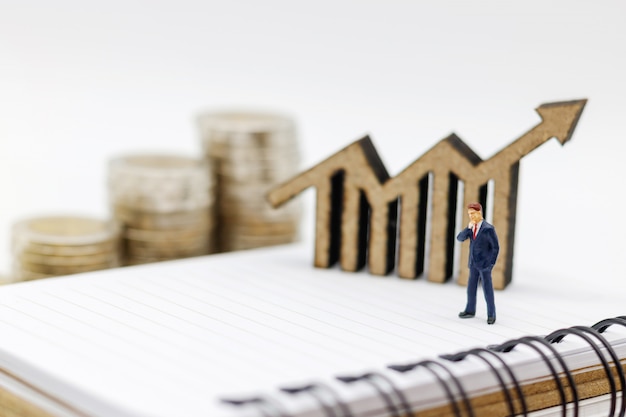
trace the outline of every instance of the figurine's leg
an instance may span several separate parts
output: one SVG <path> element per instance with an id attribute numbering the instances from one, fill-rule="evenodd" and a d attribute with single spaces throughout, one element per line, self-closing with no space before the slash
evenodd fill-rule
<path id="1" fill-rule="evenodd" d="M 475 314 L 476 310 L 476 300 L 477 288 L 479 276 L 478 270 L 474 268 L 470 268 L 470 274 L 467 287 L 467 304 L 465 308 L 465 312 Z"/>
<path id="2" fill-rule="evenodd" d="M 491 272 L 491 268 L 488 268 L 481 271 L 481 275 L 482 287 L 483 292 L 487 306 L 487 313 L 488 317 L 494 318 L 496 317 L 496 313 L 494 295 Z"/>

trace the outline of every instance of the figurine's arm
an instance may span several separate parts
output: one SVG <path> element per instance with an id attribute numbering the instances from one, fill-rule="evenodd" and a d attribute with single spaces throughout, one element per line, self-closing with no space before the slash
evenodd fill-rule
<path id="1" fill-rule="evenodd" d="M 492 267 L 495 265 L 499 252 L 499 243 L 495 229 L 491 229 L 489 235 L 490 239 L 491 251 L 491 256 L 490 263 Z"/>
<path id="2" fill-rule="evenodd" d="M 461 231 L 457 236 L 457 240 L 461 242 L 465 241 L 467 239 L 471 236 L 473 232 L 472 231 L 469 227 L 467 227 Z"/>

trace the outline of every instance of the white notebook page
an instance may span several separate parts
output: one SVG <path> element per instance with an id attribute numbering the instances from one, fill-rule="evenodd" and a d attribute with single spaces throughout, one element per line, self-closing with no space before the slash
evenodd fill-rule
<path id="1" fill-rule="evenodd" d="M 286 384 L 330 379 L 339 374 L 353 374 L 395 363 L 425 359 L 471 347 L 499 343 L 517 336 L 547 334 L 553 330 L 578 324 L 590 325 L 603 318 L 624 314 L 620 300 L 588 285 L 553 280 L 538 276 L 515 277 L 519 282 L 496 294 L 497 324 L 487 326 L 484 302 L 479 290 L 477 318 L 462 321 L 456 316 L 465 306 L 465 289 L 452 282 L 443 285 L 420 280 L 403 280 L 392 274 L 386 277 L 312 268 L 312 248 L 295 245 L 112 270 L 0 287 L 0 367 L 92 416 L 203 416 L 230 415 L 233 408 L 219 404 L 220 397 L 259 392 L 268 392 Z"/>

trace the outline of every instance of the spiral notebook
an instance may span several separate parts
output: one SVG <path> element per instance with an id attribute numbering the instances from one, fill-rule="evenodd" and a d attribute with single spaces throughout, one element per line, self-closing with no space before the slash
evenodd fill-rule
<path id="1" fill-rule="evenodd" d="M 456 316 L 465 304 L 465 289 L 452 282 L 445 284 L 316 268 L 310 266 L 312 249 L 304 244 L 210 256 L 9 285 L 0 288 L 0 416 L 117 416 L 121 417 L 168 416 L 298 416 L 501 416 L 534 412 L 538 415 L 608 415 L 624 415 L 623 364 L 626 359 L 626 320 L 618 316 L 626 312 L 622 299 L 586 283 L 532 275 L 520 277 L 508 290 L 496 293 L 498 322 L 487 326 L 484 305 L 473 319 L 461 320 Z"/>

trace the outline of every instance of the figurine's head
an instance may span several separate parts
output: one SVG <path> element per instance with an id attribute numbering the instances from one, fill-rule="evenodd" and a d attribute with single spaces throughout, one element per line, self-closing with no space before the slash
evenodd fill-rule
<path id="1" fill-rule="evenodd" d="M 478 223 L 483 220 L 482 211 L 482 205 L 479 203 L 471 203 L 467 205 L 468 210 L 468 214 L 470 219 L 473 223 Z"/>

